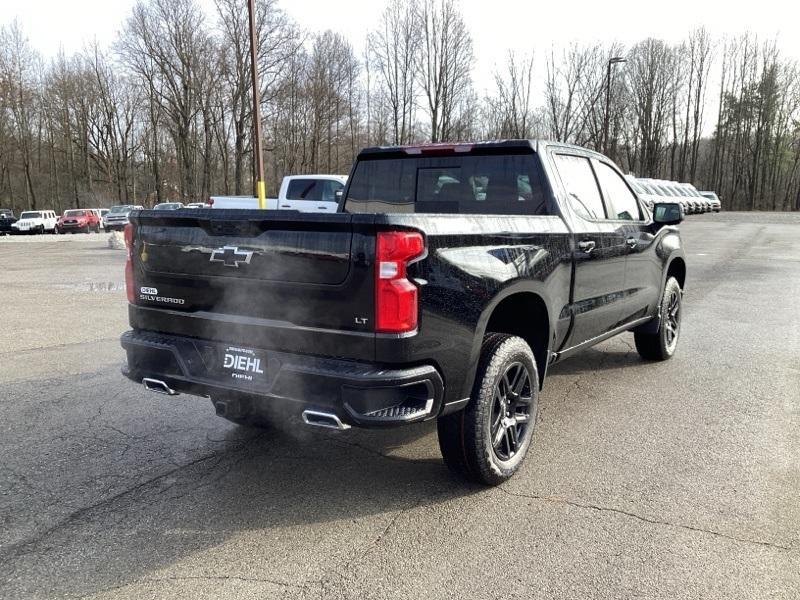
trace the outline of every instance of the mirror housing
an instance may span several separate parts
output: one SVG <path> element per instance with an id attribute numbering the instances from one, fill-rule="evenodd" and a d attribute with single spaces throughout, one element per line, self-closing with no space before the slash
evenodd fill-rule
<path id="1" fill-rule="evenodd" d="M 337 202 L 340 202 L 343 196 L 343 189 L 339 189 L 335 191 L 335 198 Z"/>
<path id="2" fill-rule="evenodd" d="M 660 225 L 677 225 L 684 220 L 684 216 L 683 207 L 678 203 L 660 203 L 658 202 L 654 204 L 653 211 L 653 222 Z"/>

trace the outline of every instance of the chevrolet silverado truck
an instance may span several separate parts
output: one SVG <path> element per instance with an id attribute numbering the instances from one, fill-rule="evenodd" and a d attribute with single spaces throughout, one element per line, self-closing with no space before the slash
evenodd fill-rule
<path id="1" fill-rule="evenodd" d="M 519 140 L 468 144 L 367 148 L 356 158 L 337 213 L 319 214 L 291 211 L 221 210 L 133 211 L 125 234 L 128 251 L 126 278 L 131 330 L 121 336 L 128 357 L 122 373 L 149 390 L 171 395 L 181 392 L 210 398 L 218 416 L 247 425 L 279 415 L 324 428 L 384 427 L 437 419 L 440 449 L 449 468 L 470 479 L 494 486 L 516 473 L 532 442 L 540 394 L 549 366 L 607 338 L 631 330 L 640 356 L 649 361 L 670 359 L 678 343 L 686 265 L 677 227 L 684 214 L 676 203 L 655 204 L 650 214 L 616 166 L 603 155 L 570 145 Z"/>
<path id="2" fill-rule="evenodd" d="M 347 176 L 328 174 L 318 174 L 316 175 L 298 175 L 284 176 L 276 198 L 265 198 L 265 208 L 273 210 L 295 210 L 303 212 L 336 212 L 338 208 L 339 196 L 346 184 Z M 250 196 L 213 196 L 208 199 L 212 207 L 216 209 L 258 209 L 258 199 Z"/>

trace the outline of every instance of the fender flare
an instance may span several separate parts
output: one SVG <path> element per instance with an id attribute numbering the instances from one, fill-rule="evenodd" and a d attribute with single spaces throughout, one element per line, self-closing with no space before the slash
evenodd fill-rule
<path id="1" fill-rule="evenodd" d="M 506 299 L 514 295 L 527 293 L 535 295 L 541 299 L 545 307 L 548 323 L 548 341 L 546 358 L 540 375 L 540 382 L 544 381 L 549 360 L 554 345 L 555 325 L 553 321 L 554 317 L 549 296 L 544 289 L 544 284 L 536 280 L 516 279 L 511 281 L 498 292 L 484 308 L 481 312 L 475 326 L 475 333 L 469 357 L 469 367 L 464 382 L 463 397 L 469 397 L 474 382 L 484 337 L 488 323 L 498 305 Z"/>

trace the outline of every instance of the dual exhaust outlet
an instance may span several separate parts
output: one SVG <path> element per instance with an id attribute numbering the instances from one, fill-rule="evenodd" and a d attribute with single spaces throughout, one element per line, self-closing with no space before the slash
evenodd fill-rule
<path id="1" fill-rule="evenodd" d="M 302 418 L 303 422 L 310 426 L 339 430 L 346 430 L 350 428 L 350 425 L 343 423 L 336 414 L 306 409 L 302 413 Z M 179 394 L 164 381 L 152 378 L 143 378 L 142 383 L 146 390 L 153 392 L 171 396 Z"/>

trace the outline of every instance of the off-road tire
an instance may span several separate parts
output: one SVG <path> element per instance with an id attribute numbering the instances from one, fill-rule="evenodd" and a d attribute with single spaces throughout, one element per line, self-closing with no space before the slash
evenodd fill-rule
<path id="1" fill-rule="evenodd" d="M 446 464 L 452 471 L 472 481 L 488 485 L 498 485 L 512 477 L 520 467 L 531 444 L 537 414 L 539 383 L 537 366 L 529 345 L 521 338 L 507 334 L 487 333 L 483 342 L 474 384 L 469 402 L 463 410 L 438 418 L 438 434 L 440 449 Z M 523 372 L 527 380 L 519 383 L 521 387 L 516 395 L 511 394 L 506 405 L 500 397 L 509 387 L 503 377 Z M 515 436 L 517 441 L 516 451 L 511 452 L 512 440 Z M 493 442 L 501 436 L 499 449 Z M 516 423 L 516 419 L 524 416 L 527 420 Z M 512 425 L 505 427 L 507 419 Z M 499 433 L 504 427 L 505 434 Z"/>
<path id="2" fill-rule="evenodd" d="M 679 282 L 673 277 L 669 277 L 665 285 L 660 302 L 660 323 L 658 331 L 653 333 L 634 332 L 635 347 L 643 359 L 655 361 L 666 361 L 674 355 L 679 340 L 682 314 L 682 292 Z"/>

